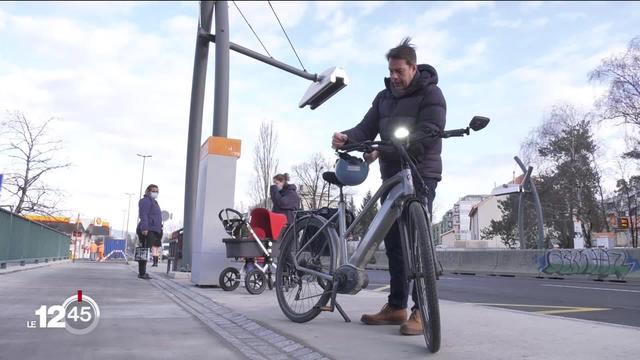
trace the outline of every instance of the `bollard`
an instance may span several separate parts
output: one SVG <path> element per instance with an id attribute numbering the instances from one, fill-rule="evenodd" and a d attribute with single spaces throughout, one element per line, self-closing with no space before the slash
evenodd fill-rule
<path id="1" fill-rule="evenodd" d="M 25 261 L 23 260 L 20 261 L 20 266 L 25 266 Z"/>
<path id="2" fill-rule="evenodd" d="M 6 263 L 0 263 L 0 269 L 6 269 Z"/>
<path id="3" fill-rule="evenodd" d="M 47 257 L 45 260 L 45 263 L 48 263 L 49 261 Z"/>

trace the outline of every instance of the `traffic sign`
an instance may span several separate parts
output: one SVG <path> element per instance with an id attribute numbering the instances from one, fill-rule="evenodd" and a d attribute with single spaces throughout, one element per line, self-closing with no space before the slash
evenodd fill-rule
<path id="1" fill-rule="evenodd" d="M 629 217 L 620 217 L 618 227 L 622 229 L 628 229 L 629 227 Z"/>

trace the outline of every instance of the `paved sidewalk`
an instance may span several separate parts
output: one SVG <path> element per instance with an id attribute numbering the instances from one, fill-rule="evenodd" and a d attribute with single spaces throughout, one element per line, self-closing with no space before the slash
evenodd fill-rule
<path id="1" fill-rule="evenodd" d="M 440 352 L 434 355 L 427 353 L 422 336 L 408 337 L 399 335 L 397 326 L 365 326 L 358 321 L 362 312 L 376 312 L 386 300 L 386 293 L 365 290 L 355 296 L 339 295 L 338 299 L 354 322 L 345 323 L 338 313 L 323 313 L 317 318 L 305 324 L 295 324 L 283 316 L 276 301 L 275 292 L 267 290 L 261 295 L 249 295 L 242 286 L 229 293 L 220 289 L 195 287 L 188 279 L 170 279 L 164 275 L 166 264 L 150 269 L 153 280 L 137 279 L 135 264 L 83 263 L 76 262 L 0 276 L 0 359 L 106 359 L 121 358 L 144 359 L 347 359 L 410 359 L 421 358 L 454 359 L 633 359 L 640 358 L 640 329 L 599 323 L 483 307 L 469 304 L 441 301 L 443 343 Z M 97 328 L 90 334 L 77 336 L 60 329 L 28 329 L 25 321 L 35 319 L 34 312 L 41 304 L 54 305 L 75 294 L 77 289 L 96 300 L 101 309 L 102 317 Z"/>
<path id="2" fill-rule="evenodd" d="M 184 310 L 162 291 L 146 280 L 138 279 L 128 266 L 122 263 L 71 262 L 62 264 L 8 274 L 0 276 L 0 360 L 27 359 L 67 360 L 74 359 L 164 359 L 247 359 L 244 356 L 200 321 Z M 59 305 L 67 298 L 76 294 L 77 289 L 82 289 L 84 295 L 92 297 L 99 305 L 101 313 L 100 322 L 94 331 L 85 335 L 73 335 L 62 329 L 30 329 L 25 326 L 27 321 L 36 319 L 34 312 L 42 305 Z"/>
<path id="3" fill-rule="evenodd" d="M 186 279 L 174 280 L 192 292 L 205 296 L 220 305 L 231 308 L 258 323 L 270 328 L 295 342 L 319 349 L 331 359 L 362 359 L 375 360 L 428 358 L 447 359 L 556 359 L 560 360 L 581 358 L 588 359 L 640 359 L 640 329 L 631 327 L 556 317 L 447 301 L 440 301 L 443 339 L 440 352 L 434 355 L 427 352 L 422 335 L 410 337 L 399 335 L 398 326 L 368 326 L 359 322 L 362 312 L 377 312 L 386 301 L 387 293 L 365 290 L 354 296 L 338 294 L 338 300 L 351 318 L 352 323 L 345 323 L 337 312 L 320 314 L 316 319 L 304 324 L 293 323 L 283 315 L 277 303 L 275 292 L 267 290 L 261 295 L 249 295 L 242 286 L 230 293 L 220 289 L 196 287 Z"/>

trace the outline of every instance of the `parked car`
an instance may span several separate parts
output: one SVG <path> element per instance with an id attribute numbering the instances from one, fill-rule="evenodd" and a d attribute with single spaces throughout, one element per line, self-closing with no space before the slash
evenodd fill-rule
<path id="1" fill-rule="evenodd" d="M 163 243 L 162 246 L 162 260 L 164 260 L 168 258 L 169 252 L 169 248 L 170 244 L 168 243 Z"/>

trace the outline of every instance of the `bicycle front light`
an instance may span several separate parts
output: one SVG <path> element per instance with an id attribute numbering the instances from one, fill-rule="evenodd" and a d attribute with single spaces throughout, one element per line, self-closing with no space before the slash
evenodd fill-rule
<path id="1" fill-rule="evenodd" d="M 409 136 L 409 132 L 406 128 L 402 127 L 398 128 L 397 128 L 394 133 L 395 138 L 399 139 L 403 139 Z"/>

